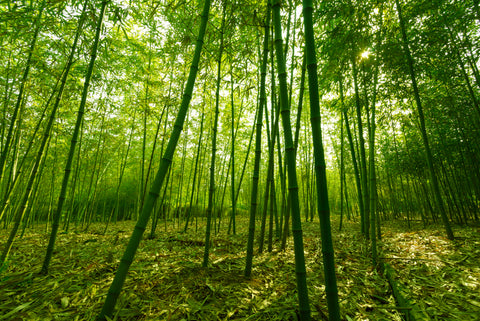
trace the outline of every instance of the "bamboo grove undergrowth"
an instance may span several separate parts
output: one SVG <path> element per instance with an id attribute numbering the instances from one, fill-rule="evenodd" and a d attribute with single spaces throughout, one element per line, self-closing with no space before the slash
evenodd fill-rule
<path id="1" fill-rule="evenodd" d="M 1 249 L 0 274 L 7 273 L 11 265 L 22 264 L 9 257 L 16 241 L 27 229 L 42 226 L 50 239 L 40 271 L 48 274 L 56 242 L 65 233 L 88 230 L 93 222 L 101 222 L 106 228 L 123 220 L 137 221 L 98 319 L 110 318 L 146 228 L 150 228 L 149 238 L 155 238 L 170 226 L 186 235 L 206 223 L 202 268 L 209 269 L 212 236 L 224 233 L 237 236 L 239 217 L 248 221 L 248 235 L 244 235 L 244 278 L 253 278 L 256 254 L 285 250 L 292 235 L 300 320 L 310 320 L 312 298 L 308 296 L 302 223 L 309 224 L 318 217 L 329 319 L 340 320 L 334 253 L 340 245 L 332 243 L 331 216 L 340 216 L 340 230 L 345 220 L 354 221 L 366 243 L 373 267 L 380 267 L 382 223 L 393 220 L 441 225 L 448 240 L 454 240 L 455 225 L 478 224 L 480 195 L 479 136 L 480 121 L 479 16 L 478 1 L 331 1 L 315 2 L 308 0 L 166 2 L 162 1 L 70 0 L 5 2 L 0 5 L 0 224 L 10 232 Z"/>

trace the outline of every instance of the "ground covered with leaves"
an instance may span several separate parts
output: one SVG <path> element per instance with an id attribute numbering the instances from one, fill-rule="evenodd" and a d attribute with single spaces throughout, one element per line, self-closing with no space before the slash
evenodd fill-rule
<path id="1" fill-rule="evenodd" d="M 246 247 L 247 221 L 239 217 L 236 235 L 228 235 L 222 231 L 213 237 L 209 269 L 201 268 L 204 246 L 204 230 L 200 224 L 197 232 L 180 233 L 169 221 L 166 229 L 160 225 L 155 238 L 142 241 L 116 307 L 114 320 L 297 320 L 297 302 L 293 246 L 290 240 L 286 251 L 278 251 L 279 242 L 274 244 L 274 251 L 255 255 L 252 279 L 243 278 Z M 49 276 L 39 275 L 48 238 L 45 226 L 39 226 L 26 232 L 23 238 L 16 240 L 12 249 L 7 269 L 0 273 L 0 320 L 93 320 L 99 312 L 135 222 L 122 222 L 111 226 L 103 236 L 104 224 L 92 225 L 86 232 L 79 227 L 67 234 L 59 234 Z M 403 294 L 417 311 L 417 315 L 426 320 L 480 320 L 480 303 L 478 297 L 480 290 L 480 227 L 454 227 L 457 238 L 454 242 L 446 240 L 440 226 L 407 229 L 403 221 L 384 222 L 380 254 L 382 261 L 390 264 L 395 271 L 395 279 L 401 287 Z M 412 308 L 398 306 L 386 277 L 372 266 L 367 243 L 359 232 L 359 223 L 348 221 L 340 232 L 334 216 L 334 242 L 336 258 L 337 278 L 342 320 L 402 320 L 404 310 Z M 327 314 L 319 226 L 318 222 L 303 222 L 310 304 L 313 320 L 327 320 Z M 4 246 L 9 230 L 0 230 L 0 247 Z"/>

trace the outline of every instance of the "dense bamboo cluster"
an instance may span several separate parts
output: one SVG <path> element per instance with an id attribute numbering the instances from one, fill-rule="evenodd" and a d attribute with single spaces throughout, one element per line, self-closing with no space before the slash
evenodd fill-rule
<path id="1" fill-rule="evenodd" d="M 244 275 L 251 277 L 256 241 L 259 252 L 285 249 L 288 237 L 293 235 L 300 319 L 310 320 L 310 312 L 301 223 L 319 218 L 329 319 L 340 320 L 330 217 L 339 214 L 341 230 L 343 220 L 355 220 L 368 243 L 374 267 L 378 264 L 377 244 L 383 221 L 397 219 L 442 224 L 447 239 L 455 239 L 453 225 L 478 221 L 480 195 L 479 142 L 480 107 L 479 36 L 480 11 L 478 1 L 321 1 L 205 1 L 201 3 L 170 1 L 73 0 L 69 1 L 20 1 L 0 4 L 0 223 L 11 231 L 1 250 L 0 271 L 8 268 L 9 255 L 16 238 L 28 228 L 47 223 L 49 242 L 41 272 L 47 275 L 59 230 L 88 229 L 92 222 L 103 222 L 107 233 L 109 225 L 126 219 L 137 222 L 98 319 L 110 317 L 144 232 L 150 227 L 149 237 L 154 238 L 161 224 L 173 226 L 184 233 L 198 226 L 198 221 L 206 222 L 204 268 L 209 266 L 210 233 L 237 233 L 237 216 L 249 220 Z"/>

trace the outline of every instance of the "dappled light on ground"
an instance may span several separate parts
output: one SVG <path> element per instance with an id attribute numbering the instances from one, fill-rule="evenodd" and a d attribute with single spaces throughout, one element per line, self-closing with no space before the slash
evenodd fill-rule
<path id="1" fill-rule="evenodd" d="M 163 231 L 156 238 L 143 240 L 127 279 L 115 311 L 115 320 L 297 320 L 297 306 L 295 268 L 292 244 L 289 240 L 287 251 L 255 255 L 252 279 L 244 278 L 246 222 L 239 220 L 239 232 L 235 235 L 217 234 L 214 238 L 209 269 L 201 268 L 203 249 L 203 228 L 183 234 L 173 230 Z M 59 237 L 49 276 L 38 276 L 46 244 L 43 226 L 26 232 L 25 238 L 17 240 L 6 272 L 2 272 L 0 287 L 0 320 L 93 320 L 99 312 L 133 226 L 134 222 L 121 222 L 112 227 L 106 235 L 101 235 L 103 226 L 94 224 L 87 232 L 72 232 Z M 480 314 L 480 304 L 478 298 L 480 274 L 479 268 L 480 240 L 478 228 L 465 227 L 456 229 L 458 240 L 449 243 L 436 229 L 406 231 L 395 224 L 386 222 L 383 228 L 383 251 L 380 255 L 397 271 L 397 281 L 403 285 L 408 298 L 433 320 L 476 320 Z M 401 320 L 401 310 L 397 306 L 386 278 L 372 267 L 365 241 L 358 231 L 358 223 L 347 222 L 341 232 L 334 229 L 339 296 L 342 318 L 349 320 Z M 304 233 L 308 283 L 312 314 L 314 320 L 328 320 L 318 222 L 304 223 Z M 2 242 L 6 231 L 1 230 Z"/>

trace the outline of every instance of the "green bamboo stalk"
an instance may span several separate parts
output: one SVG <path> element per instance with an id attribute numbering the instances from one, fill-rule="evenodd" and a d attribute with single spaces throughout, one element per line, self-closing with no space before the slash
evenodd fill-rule
<path id="1" fill-rule="evenodd" d="M 339 83 L 339 87 L 343 117 L 345 122 L 345 127 L 349 144 L 353 167 L 354 169 L 354 173 L 357 191 L 357 197 L 359 208 L 361 220 L 363 220 L 364 216 L 364 209 L 362 189 L 361 184 L 360 173 L 357 160 L 353 138 L 352 132 L 350 128 L 349 120 L 347 110 L 344 103 L 344 97 L 342 81 L 340 78 Z M 365 225 L 361 224 L 363 226 Z"/>
<path id="2" fill-rule="evenodd" d="M 241 174 L 239 180 L 237 191 L 236 190 L 235 203 L 236 201 L 237 203 L 240 192 L 243 179 L 245 171 L 249 157 L 251 146 L 251 144 L 253 140 L 253 136 L 255 132 L 255 128 L 258 115 L 258 109 L 257 109 L 254 120 L 253 125 L 252 132 L 251 130 L 249 141 L 245 158 L 243 165 Z"/>
<path id="3" fill-rule="evenodd" d="M 205 0 L 195 51 L 181 104 L 175 122 L 173 130 L 153 183 L 139 217 L 112 283 L 108 292 L 107 297 L 97 320 L 106 320 L 106 317 L 111 317 L 112 313 L 132 262 L 141 240 L 156 200 L 157 200 L 161 188 L 169 167 L 172 162 L 173 157 L 188 109 L 194 87 L 206 29 L 211 0 Z"/>
<path id="4" fill-rule="evenodd" d="M 120 164 L 120 168 L 118 182 L 116 189 L 115 205 L 110 214 L 107 221 L 104 229 L 103 234 L 105 234 L 112 219 L 116 222 L 118 217 L 119 208 L 119 204 L 120 200 L 119 201 L 120 190 L 122 183 L 123 179 L 128 158 L 129 153 L 131 149 L 134 131 L 136 115 L 136 109 L 133 116 L 132 125 L 130 129 L 130 134 L 128 139 L 126 148 L 125 155 L 122 155 L 122 163 Z M 91 182 L 87 194 L 87 198 L 91 197 L 90 196 L 91 185 L 92 181 Z"/>
<path id="5" fill-rule="evenodd" d="M 69 205 L 69 209 L 67 210 L 66 217 L 63 228 L 66 233 L 68 233 L 70 225 L 70 221 L 75 218 L 75 226 L 77 221 L 76 216 L 74 211 L 75 209 L 75 195 L 77 191 L 77 183 L 79 175 L 81 162 L 82 143 L 83 135 L 83 122 L 82 122 L 80 130 L 79 146 L 78 151 L 76 157 L 77 157 L 76 161 L 75 170 L 73 181 L 70 193 L 70 198 L 71 200 Z"/>
<path id="6" fill-rule="evenodd" d="M 68 156 L 65 168 L 65 172 L 56 211 L 54 214 L 52 228 L 45 258 L 42 265 L 41 274 L 48 274 L 48 269 L 53 252 L 61 215 L 66 197 L 67 190 L 73 159 L 81 125 L 85 111 L 86 99 L 87 99 L 89 86 L 94 66 L 97 54 L 97 50 L 100 36 L 102 22 L 107 2 L 107 0 L 103 0 L 97 24 L 95 37 L 88 68 L 86 73 L 82 96 L 78 112 L 75 126 L 72 138 Z M 84 9 L 88 1 L 88 0 L 85 2 Z"/>
<path id="7" fill-rule="evenodd" d="M 275 181 L 276 180 L 272 179 L 270 185 L 270 190 L 271 188 L 270 194 L 269 215 L 269 220 L 268 241 L 268 245 L 267 250 L 268 252 L 272 252 L 273 248 L 273 227 L 274 215 L 276 218 L 276 206 L 277 208 L 276 200 Z M 274 170 L 272 167 L 272 177 L 273 175 Z M 273 155 L 272 158 L 274 157 Z"/>
<path id="8" fill-rule="evenodd" d="M 232 118 L 231 125 L 231 166 L 232 170 L 231 177 L 231 196 L 232 210 L 231 215 L 232 229 L 234 236 L 236 233 L 236 224 L 235 220 L 236 212 L 235 186 L 235 146 L 234 123 L 235 116 L 234 99 L 234 92 L 233 75 L 233 71 L 231 74 L 231 120 Z"/>
<path id="9" fill-rule="evenodd" d="M 340 216 L 339 231 L 343 230 L 342 229 L 343 218 L 344 210 L 344 178 L 343 180 L 345 170 L 344 161 L 344 119 L 343 114 L 344 113 L 340 112 L 340 128 L 341 126 L 340 133 L 341 131 L 340 138 L 340 191 Z"/>
<path id="10" fill-rule="evenodd" d="M 10 52 L 7 61 L 7 63 L 5 81 L 5 93 L 3 101 L 3 105 L 2 112 L 3 116 L 1 121 L 0 134 L 0 155 L 2 155 L 4 149 L 3 148 L 3 144 L 5 136 L 5 132 L 7 116 L 7 107 L 10 101 L 10 99 L 13 89 L 14 86 L 9 86 L 10 82 L 11 60 L 12 52 Z"/>
<path id="11" fill-rule="evenodd" d="M 42 26 L 41 19 L 45 5 L 45 1 L 42 1 L 40 7 L 39 12 L 34 22 L 35 29 L 33 37 L 29 48 L 28 55 L 25 68 L 20 84 L 19 92 L 13 114 L 10 123 L 11 123 L 7 133 L 7 137 L 0 156 L 0 188 L 2 182 L 6 160 L 7 160 L 10 149 L 10 145 L 13 137 L 13 132 L 17 127 L 18 117 L 21 117 L 21 113 L 19 116 L 19 111 L 23 101 L 25 85 L 27 81 L 31 65 L 32 65 L 32 58 L 39 32 Z"/>
<path id="12" fill-rule="evenodd" d="M 161 210 L 158 210 L 163 212 L 166 196 L 168 190 L 170 175 L 172 167 L 169 167 L 169 169 L 167 175 L 167 180 L 163 191 L 162 196 L 160 203 L 159 209 Z M 154 238 L 159 216 L 157 212 L 152 219 L 151 229 L 149 238 Z M 166 103 L 166 112 L 165 119 L 162 136 L 164 138 L 166 137 L 167 125 L 168 125 L 169 113 L 170 105 Z M 162 139 L 162 141 L 160 149 L 160 154 L 163 155 L 164 151 L 165 143 L 165 139 Z M 165 225 L 166 223 L 166 213 L 162 213 L 165 219 Z M 169 95 L 168 99 L 169 101 L 170 99 L 170 95 Z M 143 203 L 142 205 L 142 210 L 143 208 Z"/>
<path id="13" fill-rule="evenodd" d="M 210 167 L 210 178 L 209 187 L 208 204 L 206 213 L 207 217 L 207 221 L 205 237 L 205 246 L 202 267 L 208 267 L 208 262 L 210 246 L 210 234 L 212 213 L 214 209 L 215 175 L 215 163 L 217 146 L 216 148 L 219 109 L 219 97 L 221 77 L 221 66 L 224 43 L 225 18 L 226 14 L 226 1 L 223 6 L 222 23 L 220 31 L 220 45 L 217 63 L 217 70 L 216 93 L 213 130 L 212 143 L 212 153 Z"/>
<path id="14" fill-rule="evenodd" d="M 306 60 L 305 55 L 303 55 L 302 64 L 301 82 L 300 83 L 298 103 L 297 110 L 297 115 L 295 129 L 294 139 L 294 143 L 295 153 L 297 153 L 301 122 L 301 116 L 303 108 L 303 101 L 305 84 L 306 66 Z M 287 239 L 289 231 L 290 205 L 289 197 L 285 191 L 283 191 L 284 204 L 283 208 L 285 212 L 285 220 L 283 226 L 282 239 L 280 249 L 285 251 Z M 282 189 L 285 190 L 286 181 L 285 183 L 286 175 L 281 175 L 282 183 Z M 279 148 L 279 157 L 281 160 L 280 150 Z M 280 160 L 278 164 L 281 164 Z"/>
<path id="15" fill-rule="evenodd" d="M 420 122 L 420 128 L 425 150 L 427 163 L 430 175 L 431 183 L 436 202 L 439 208 L 441 217 L 445 228 L 448 239 L 452 240 L 455 238 L 447 216 L 444 205 L 444 202 L 441 195 L 436 172 L 433 162 L 433 158 L 426 130 L 424 113 L 417 84 L 414 66 L 414 61 L 410 53 L 409 44 L 404 23 L 400 3 L 399 5 L 399 0 L 395 0 L 403 42 L 404 52 L 407 61 L 413 88 L 415 101 Z"/>
<path id="16" fill-rule="evenodd" d="M 272 66 L 271 73 L 271 119 L 269 123 L 268 118 L 268 110 L 265 104 L 266 128 L 267 134 L 268 150 L 267 173 L 263 205 L 261 221 L 261 227 L 259 237 L 259 244 L 258 253 L 263 253 L 267 214 L 270 205 L 268 201 L 272 201 L 271 193 L 272 189 L 271 187 L 274 180 L 274 157 L 275 139 L 279 125 L 279 107 L 276 101 L 276 90 L 274 70 L 273 48 L 272 46 L 271 57 Z M 271 123 L 272 130 L 270 132 L 269 124 Z"/>
<path id="17" fill-rule="evenodd" d="M 56 100 L 51 112 L 48 122 L 45 128 L 43 137 L 38 150 L 34 166 L 32 170 L 24 193 L 21 200 L 20 205 L 15 216 L 15 222 L 0 258 L 0 270 L 7 258 L 13 243 L 14 239 L 24 215 L 27 205 L 31 195 L 33 185 L 37 176 L 38 169 L 44 156 L 45 147 L 49 139 L 52 128 L 56 117 L 56 113 L 60 104 L 62 95 L 69 73 L 70 69 L 73 64 L 73 60 L 79 38 L 85 18 L 85 10 L 86 6 L 85 4 L 77 28 L 75 36 L 68 59 Z"/>
<path id="18" fill-rule="evenodd" d="M 370 238 L 372 246 L 372 262 L 373 266 L 377 266 L 377 256 L 376 233 L 376 215 L 377 201 L 376 197 L 377 193 L 376 188 L 375 157 L 375 134 L 376 126 L 375 122 L 376 110 L 376 106 L 375 108 L 377 90 L 378 74 L 378 62 L 376 62 L 375 69 L 373 95 L 371 111 L 371 116 L 369 138 L 369 181 L 370 222 Z"/>
<path id="19" fill-rule="evenodd" d="M 143 205 L 144 198 L 146 191 L 146 185 L 144 185 L 145 179 L 145 169 L 146 151 L 147 131 L 148 105 L 149 79 L 150 75 L 151 63 L 151 56 L 149 52 L 148 62 L 146 83 L 145 86 L 144 111 L 143 124 L 143 129 L 142 152 L 141 170 L 140 189 L 140 210 Z"/>
<path id="20" fill-rule="evenodd" d="M 376 103 L 378 79 L 379 57 L 375 57 L 374 77 L 372 101 L 370 126 L 369 137 L 369 176 L 370 216 L 370 236 L 372 247 L 372 262 L 373 266 L 377 266 L 377 249 L 376 226 L 378 220 L 377 205 L 377 197 L 375 159 L 375 150 L 376 112 Z M 381 49 L 383 16 L 383 4 L 381 4 L 379 12 L 380 12 L 380 23 L 379 30 L 377 34 L 377 48 Z"/>
<path id="21" fill-rule="evenodd" d="M 280 7 L 281 5 L 281 0 L 276 0 L 273 4 L 273 16 L 275 35 L 275 48 L 279 86 L 281 112 L 284 136 L 285 147 L 285 151 L 287 159 L 287 166 L 290 200 L 291 198 L 292 222 L 292 232 L 294 240 L 295 266 L 299 304 L 300 321 L 311 320 L 306 277 L 306 273 L 304 251 L 298 193 L 298 187 L 296 171 L 296 155 L 292 136 L 292 132 L 290 118 L 290 108 L 288 100 L 287 73 L 283 51 Z"/>
<path id="22" fill-rule="evenodd" d="M 142 197 L 140 205 L 140 210 L 143 206 L 143 205 L 145 198 L 146 193 L 145 192 L 147 189 L 151 171 L 153 163 L 154 156 L 155 154 L 158 137 L 163 118 L 165 112 L 167 108 L 165 104 L 158 121 L 154 138 L 152 149 L 150 156 L 146 174 L 144 184 Z M 169 92 L 168 96 L 170 96 L 171 85 L 170 84 Z"/>
<path id="23" fill-rule="evenodd" d="M 270 2 L 268 2 L 265 20 L 264 31 L 265 33 L 264 38 L 262 64 L 260 74 L 261 74 L 260 85 L 260 95 L 257 113 L 255 144 L 255 153 L 252 188 L 250 213 L 249 214 L 249 231 L 247 243 L 246 263 L 244 273 L 245 277 L 249 278 L 251 274 L 253 258 L 255 224 L 255 217 L 258 203 L 257 202 L 260 166 L 262 143 L 261 135 L 262 133 L 262 126 L 263 110 L 266 103 L 266 90 L 265 86 L 267 69 L 268 55 L 269 47 L 268 49 L 270 26 L 271 7 Z"/>
<path id="24" fill-rule="evenodd" d="M 196 156 L 194 170 L 194 174 L 193 178 L 192 189 L 190 197 L 189 208 L 188 208 L 185 222 L 184 233 L 187 231 L 192 208 L 193 199 L 195 192 L 195 188 L 197 173 L 199 157 L 200 155 L 202 143 L 203 130 L 204 118 L 204 114 L 202 111 L 202 114 L 200 126 L 200 131 Z"/>
<path id="25" fill-rule="evenodd" d="M 32 192 L 31 199 L 33 200 L 31 206 L 27 207 L 24 216 L 22 224 L 22 231 L 20 234 L 20 238 L 23 238 L 25 231 L 31 217 L 30 213 L 31 213 L 33 209 L 37 208 L 36 205 L 39 201 L 37 197 L 42 178 L 46 163 L 46 158 L 48 157 L 44 157 L 39 167 L 38 173 L 38 177 L 36 179 L 35 185 Z M 51 135 L 45 149 L 45 155 L 48 155 L 51 139 Z M 54 186 L 53 183 L 50 191 L 53 198 L 53 190 Z M 52 168 L 53 170 L 55 163 L 56 157 L 54 152 L 54 160 Z M 53 177 L 51 181 L 54 181 Z M 57 141 L 57 135 L 56 138 Z"/>
<path id="26" fill-rule="evenodd" d="M 363 200 L 362 199 L 363 207 L 363 216 L 361 216 L 361 230 L 366 236 L 368 240 L 369 237 L 369 229 L 368 231 L 369 223 L 369 209 L 368 186 L 367 167 L 367 163 L 365 147 L 365 140 L 363 134 L 363 124 L 362 120 L 361 113 L 362 106 L 360 100 L 358 84 L 358 74 L 356 58 L 355 56 L 352 56 L 352 69 L 354 84 L 356 111 L 358 130 L 358 142 L 360 151 L 359 155 L 359 159 L 360 173 L 362 194 Z"/>
<path id="27" fill-rule="evenodd" d="M 310 104 L 310 110 L 313 142 L 315 157 L 315 168 L 317 191 L 317 209 L 319 214 L 320 222 L 325 281 L 327 301 L 330 321 L 340 320 L 340 312 L 336 279 L 334 254 L 330 222 L 330 212 L 327 187 L 326 170 L 322 140 L 321 123 L 321 118 L 319 104 L 318 88 L 317 67 L 315 43 L 313 28 L 313 5 L 312 0 L 303 0 L 303 7 L 305 38 L 305 48 L 307 61 Z"/>
<path id="28" fill-rule="evenodd" d="M 11 196 L 15 194 L 14 192 L 17 186 L 20 181 L 20 172 L 24 169 L 24 164 L 29 154 L 41 125 L 51 101 L 55 96 L 57 87 L 62 77 L 60 77 L 53 88 L 53 90 L 47 101 L 40 117 L 34 130 L 31 138 L 28 144 L 21 162 L 18 168 L 19 172 L 13 180 L 10 185 L 8 189 L 6 190 L 4 198 L 0 206 L 0 220 L 2 220 L 7 208 L 10 206 Z"/>

